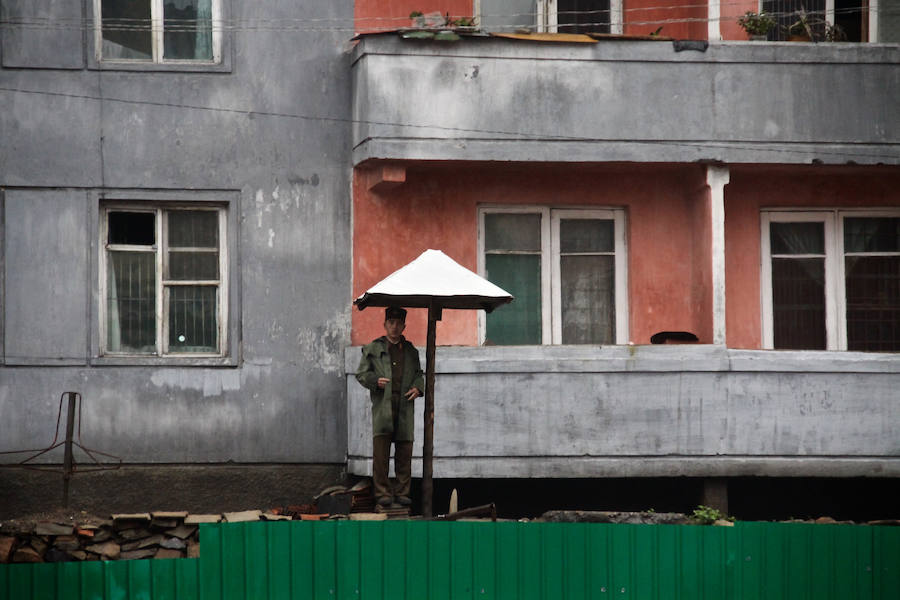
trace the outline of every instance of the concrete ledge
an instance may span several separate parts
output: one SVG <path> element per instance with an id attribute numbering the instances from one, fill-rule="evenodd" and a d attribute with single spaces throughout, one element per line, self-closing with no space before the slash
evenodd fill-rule
<path id="1" fill-rule="evenodd" d="M 691 372 L 873 373 L 900 374 L 900 354 L 889 353 L 802 351 L 737 350 L 714 345 L 573 346 L 528 346 L 438 347 L 436 351 L 436 374 L 514 373 Z M 345 371 L 351 378 L 358 365 L 361 348 L 356 346 L 345 349 Z M 424 357 L 424 347 L 419 351 Z"/>
<path id="2" fill-rule="evenodd" d="M 452 45 L 405 40 L 397 35 L 365 35 L 350 54 L 353 64 L 367 56 L 378 55 L 409 55 L 451 58 L 497 58 L 527 60 L 575 60 L 629 62 L 657 62 L 794 63 L 808 63 L 897 64 L 900 60 L 900 43 L 853 43 L 825 44 L 786 42 L 758 42 L 728 41 L 710 42 L 706 52 L 676 52 L 672 42 L 632 40 L 604 40 L 595 44 L 536 43 L 493 37 L 471 37 Z"/>
<path id="3" fill-rule="evenodd" d="M 645 456 L 624 457 L 535 456 L 531 457 L 435 457 L 433 463 L 435 478 L 595 478 L 636 477 L 735 477 L 752 476 L 775 477 L 900 477 L 900 457 L 891 458 L 814 457 L 743 457 L 708 456 L 652 457 Z M 371 457 L 351 456 L 348 460 L 348 472 L 371 477 Z M 413 477 L 422 477 L 421 456 L 413 458 Z"/>

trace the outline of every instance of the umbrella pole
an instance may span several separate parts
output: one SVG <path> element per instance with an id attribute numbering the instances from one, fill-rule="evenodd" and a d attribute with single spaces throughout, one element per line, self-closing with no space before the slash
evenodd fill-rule
<path id="1" fill-rule="evenodd" d="M 435 368 L 436 322 L 441 319 L 441 308 L 431 303 L 428 309 L 428 318 L 426 348 L 426 366 L 423 449 L 422 511 L 423 517 L 430 519 L 433 515 L 433 440 L 434 418 L 434 390 Z"/>

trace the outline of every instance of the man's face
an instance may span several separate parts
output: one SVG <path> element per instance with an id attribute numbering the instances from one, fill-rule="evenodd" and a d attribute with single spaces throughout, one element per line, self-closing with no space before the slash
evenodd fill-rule
<path id="1" fill-rule="evenodd" d="M 395 318 L 385 320 L 384 325 L 387 337 L 393 342 L 397 340 L 402 334 L 405 328 L 405 323 L 403 320 Z"/>

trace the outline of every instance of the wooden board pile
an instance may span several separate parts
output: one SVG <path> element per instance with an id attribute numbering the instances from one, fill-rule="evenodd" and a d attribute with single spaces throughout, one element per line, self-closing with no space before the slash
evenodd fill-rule
<path id="1" fill-rule="evenodd" d="M 205 522 L 217 522 L 222 518 L 218 515 L 190 515 L 186 512 L 155 512 L 145 513 L 112 515 L 110 519 L 98 524 L 80 524 L 45 522 L 36 523 L 31 531 L 10 532 L 12 535 L 0 534 L 0 562 L 58 562 L 92 560 L 123 560 L 147 558 L 170 558 L 195 557 L 199 555 L 198 524 Z"/>

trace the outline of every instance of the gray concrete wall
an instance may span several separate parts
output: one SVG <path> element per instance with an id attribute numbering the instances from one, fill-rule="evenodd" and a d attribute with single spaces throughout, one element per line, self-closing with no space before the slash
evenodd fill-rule
<path id="1" fill-rule="evenodd" d="M 496 38 L 465 38 L 455 43 L 403 40 L 398 36 L 367 36 L 354 50 L 354 163 L 374 158 L 451 160 L 687 162 L 708 161 L 759 163 L 822 163 L 897 164 L 900 160 L 900 73 L 900 46 L 893 44 L 816 44 L 727 42 L 710 44 L 706 51 L 682 50 L 669 41 L 602 41 L 595 44 L 540 43 Z"/>
<path id="2" fill-rule="evenodd" d="M 220 66 L 123 66 L 96 62 L 91 33 L 81 31 L 81 19 L 91 20 L 92 3 L 2 0 L 4 19 L 43 17 L 68 27 L 3 27 L 0 78 L 0 214 L 2 218 L 0 297 L 0 450 L 34 448 L 51 443 L 61 392 L 78 390 L 84 397 L 82 440 L 87 446 L 120 456 L 129 463 L 279 462 L 343 464 L 347 447 L 343 350 L 349 340 L 350 289 L 349 114 L 350 103 L 349 58 L 345 46 L 352 33 L 352 1 L 224 3 L 230 28 L 225 34 Z M 231 329 L 227 357 L 215 360 L 111 360 L 98 356 L 98 207 L 103 198 L 220 200 L 227 204 L 231 276 Z M 0 463 L 21 457 L 1 456 Z"/>
<path id="3" fill-rule="evenodd" d="M 434 477 L 505 478 L 720 476 L 900 477 L 900 413 L 897 390 L 900 385 L 900 360 L 893 354 L 731 350 L 720 346 L 534 347 L 438 347 L 436 363 L 434 445 Z M 368 394 L 352 377 L 359 359 L 359 348 L 348 348 L 345 359 L 347 372 L 349 472 L 368 475 L 371 467 L 371 423 Z M 414 472 L 421 473 L 422 422 L 417 423 Z M 422 399 L 417 400 L 416 415 L 422 415 Z"/>

